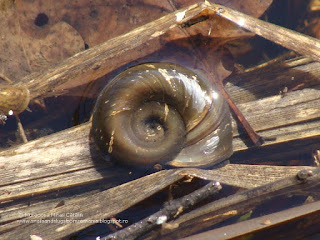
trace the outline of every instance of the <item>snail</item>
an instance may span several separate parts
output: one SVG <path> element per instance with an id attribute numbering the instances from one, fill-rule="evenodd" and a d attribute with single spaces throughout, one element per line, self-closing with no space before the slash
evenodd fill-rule
<path id="1" fill-rule="evenodd" d="M 213 165 L 230 157 L 232 153 L 232 133 L 230 111 L 226 102 L 213 85 L 190 70 L 174 63 L 146 63 L 129 68 L 121 73 L 109 82 L 99 95 L 93 111 L 91 134 L 96 144 L 108 159 L 112 159 L 121 164 L 133 167 L 146 167 L 158 164 L 165 164 L 176 167 L 205 167 Z"/>
<path id="2" fill-rule="evenodd" d="M 11 115 L 15 114 L 16 115 L 24 111 L 28 106 L 30 99 L 30 95 L 29 91 L 26 87 L 22 87 L 7 85 L 0 84 L 0 114 L 7 115 Z"/>

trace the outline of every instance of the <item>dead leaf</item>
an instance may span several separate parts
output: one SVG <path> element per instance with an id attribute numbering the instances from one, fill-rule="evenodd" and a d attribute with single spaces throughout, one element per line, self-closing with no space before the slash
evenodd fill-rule
<path id="1" fill-rule="evenodd" d="M 142 0 L 130 1 L 126 0 L 92 1 L 81 1 L 74 2 L 66 0 L 56 1 L 43 1 L 39 0 L 33 1 L 22 0 L 9 2 L 9 7 L 0 13 L 2 38 L 0 45 L 5 50 L 0 54 L 1 66 L 0 73 L 16 82 L 27 74 L 44 69 L 81 50 L 86 46 L 91 47 L 124 33 L 182 7 L 198 2 L 197 0 L 176 0 L 160 1 Z M 164 38 L 160 39 L 161 43 L 155 50 L 159 49 L 167 42 L 198 35 L 216 38 L 217 46 L 223 44 L 227 38 L 243 36 L 248 34 L 233 24 L 216 16 L 211 16 L 209 21 L 204 21 L 189 27 L 184 31 L 175 29 L 167 34 Z M 259 2 L 252 0 L 222 1 L 217 2 L 257 17 L 261 15 L 273 0 Z M 137 59 L 148 54 L 149 50 L 140 50 L 132 55 Z M 77 84 L 73 83 L 72 87 L 83 83 Z"/>
<path id="2" fill-rule="evenodd" d="M 75 29 L 65 22 L 58 22 L 50 28 L 48 33 L 45 37 L 38 39 L 33 38 L 26 35 L 24 36 L 23 41 L 24 50 L 32 72 L 37 71 L 44 69 L 48 66 L 55 64 L 64 59 L 84 49 L 84 42 L 80 35 Z"/>
<path id="3" fill-rule="evenodd" d="M 32 72 L 44 69 L 50 65 L 55 64 L 64 59 L 84 49 L 84 43 L 81 37 L 75 29 L 65 22 L 61 22 L 39 29 L 40 35 L 27 35 L 21 28 L 19 18 L 19 14 L 16 10 L 13 4 L 5 10 L 0 12 L 0 18 L 1 38 L 0 47 L 2 50 L 0 54 L 1 68 L 0 70 L 2 75 L 14 82 L 18 82 L 23 77 Z"/>

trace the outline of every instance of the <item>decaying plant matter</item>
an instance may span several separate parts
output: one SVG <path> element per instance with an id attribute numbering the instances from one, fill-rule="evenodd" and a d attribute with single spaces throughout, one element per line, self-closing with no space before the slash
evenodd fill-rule
<path id="1" fill-rule="evenodd" d="M 89 49 L 63 61 L 58 65 L 49 69 L 48 71 L 28 76 L 15 86 L 25 85 L 29 90 L 31 99 L 41 96 L 43 97 L 64 91 L 57 90 L 59 86 L 80 76 L 91 81 L 104 75 L 117 67 L 117 58 L 127 52 L 163 34 L 170 29 L 183 24 L 187 26 L 188 21 L 195 19 L 199 16 L 215 14 L 229 20 L 250 31 L 320 62 L 320 45 L 319 41 L 287 29 L 267 23 L 223 6 L 204 1 L 187 7 L 174 12 L 125 34 Z M 223 183 L 249 188 L 257 187 L 254 183 L 264 185 L 263 179 L 269 179 L 272 174 L 275 180 L 281 178 L 289 172 L 291 177 L 268 185 L 248 190 L 248 196 L 254 196 L 261 201 L 264 195 L 258 195 L 261 189 L 265 190 L 263 194 L 278 194 L 284 188 L 299 190 L 305 186 L 316 186 L 318 181 L 318 169 L 312 169 L 306 172 L 300 172 L 297 179 L 297 171 L 304 167 L 292 169 L 288 167 L 270 168 L 268 173 L 268 166 L 247 166 L 240 170 L 240 166 L 227 165 L 219 169 L 211 170 L 183 169 L 164 171 L 153 174 L 90 196 L 81 196 L 74 201 L 59 203 L 51 202 L 50 208 L 42 206 L 36 211 L 46 217 L 42 220 L 50 220 L 54 214 L 66 212 L 85 212 L 85 219 L 96 218 L 109 218 L 128 208 L 138 202 L 187 175 L 199 177 L 204 179 L 219 180 Z M 0 153 L 1 161 L 23 163 L 30 168 L 30 172 L 23 171 L 14 166 L 3 165 L 3 169 L 8 173 L 4 179 L 6 185 L 1 190 L 1 201 L 8 202 L 21 198 L 31 197 L 34 193 L 41 193 L 69 186 L 75 186 L 81 184 L 75 170 L 69 167 L 79 163 L 87 176 L 81 175 L 81 179 L 86 179 L 86 184 L 98 182 L 105 173 L 111 174 L 105 168 L 101 168 L 102 175 L 97 176 L 97 170 L 83 158 L 98 157 L 90 153 L 88 135 L 90 122 L 78 127 L 32 142 L 14 149 Z M 58 224 L 44 224 L 42 228 L 38 229 L 36 223 L 31 223 L 27 226 L 8 213 L 4 212 L 5 223 L 0 229 L 4 238 L 27 238 L 31 234 L 51 239 L 64 237 L 93 224 L 86 222 L 79 224 L 68 223 L 62 226 Z M 224 88 L 221 79 L 216 83 L 226 98 L 239 119 L 243 124 L 255 145 L 261 143 L 261 138 L 252 129 L 236 106 L 232 102 Z M 45 157 L 38 162 L 34 158 L 38 149 L 55 152 L 59 149 L 60 159 L 53 156 Z M 248 185 L 240 179 L 252 178 L 252 172 L 258 173 L 257 179 L 252 180 Z M 129 188 L 135 202 L 128 203 L 127 198 Z M 228 198 L 235 205 L 241 194 Z M 243 142 L 235 146 L 238 151 L 245 149 Z M 78 150 L 73 159 L 66 153 L 74 150 Z M 125 59 L 121 58 L 121 64 L 132 61 L 128 55 Z M 233 167 L 231 176 L 226 176 L 225 171 Z M 51 172 L 51 176 L 43 177 L 44 172 L 48 172 L 49 168 Z M 236 170 L 244 174 L 234 178 Z M 270 130 L 270 135 L 276 135 L 281 133 Z M 41 165 L 40 169 L 32 171 L 38 163 Z M 314 119 L 318 118 L 317 113 L 313 111 Z M 317 132 L 310 132 L 310 136 L 314 136 Z M 24 219 L 35 220 L 32 216 Z M 114 65 L 109 65 L 111 59 Z M 55 164 L 56 168 L 52 167 L 51 163 Z M 316 127 L 318 122 L 312 123 Z M 62 166 L 60 160 L 66 164 Z M 49 166 L 43 166 L 45 162 Z M 89 204 L 94 206 L 90 209 Z M 223 211 L 218 214 L 224 215 Z M 283 132 L 289 130 L 284 128 Z M 65 179 L 66 183 L 60 180 Z M 274 98 L 269 100 L 274 102 Z M 17 172 L 21 174 L 17 177 Z M 126 173 L 122 173 L 124 177 Z"/>
<path id="2" fill-rule="evenodd" d="M 30 93 L 30 99 L 41 97 L 49 96 L 53 94 L 59 94 L 66 90 L 57 90 L 57 87 L 78 77 L 92 81 L 102 76 L 118 67 L 120 63 L 115 59 L 124 55 L 123 53 L 140 46 L 146 42 L 162 35 L 174 27 L 186 23 L 191 19 L 204 14 L 216 14 L 233 22 L 238 25 L 263 37 L 306 56 L 310 57 L 317 61 L 319 60 L 319 45 L 318 40 L 272 24 L 268 23 L 262 21 L 222 6 L 205 1 L 190 6 L 167 15 L 159 19 L 135 29 L 128 33 L 115 38 L 80 53 L 63 61 L 56 66 L 49 69 L 44 72 L 37 73 L 26 77 L 20 82 L 15 85 L 19 86 L 22 85 L 29 89 Z M 227 100 L 230 106 L 246 130 L 254 144 L 260 145 L 263 141 L 250 126 L 243 115 L 231 100 L 228 94 L 224 89 L 222 83 L 223 79 L 218 79 L 216 83 L 221 92 Z M 121 57 L 121 64 L 132 61 L 129 55 L 125 58 Z M 305 44 L 294 44 L 300 41 Z M 119 42 L 124 43 L 119 46 Z M 113 65 L 109 65 L 111 61 Z"/>

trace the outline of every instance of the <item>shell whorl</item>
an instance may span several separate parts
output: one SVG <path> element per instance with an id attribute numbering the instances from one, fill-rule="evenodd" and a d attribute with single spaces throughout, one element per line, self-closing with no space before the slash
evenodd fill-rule
<path id="1" fill-rule="evenodd" d="M 20 87 L 8 85 L 4 85 L 0 84 L 0 114 L 6 115 L 10 115 L 12 114 L 8 114 L 11 112 L 16 115 L 22 112 L 27 108 L 30 101 L 30 93 L 28 89 L 24 87 Z"/>
<path id="2" fill-rule="evenodd" d="M 172 63 L 149 63 L 135 66 L 126 70 L 114 78 L 102 91 L 98 98 L 93 112 L 92 135 L 99 149 L 108 156 L 124 165 L 144 167 L 160 163 L 166 163 L 173 166 L 185 167 L 212 165 L 229 157 L 232 153 L 232 134 L 230 112 L 227 104 L 214 87 L 208 82 L 202 79 L 198 75 L 183 67 Z"/>

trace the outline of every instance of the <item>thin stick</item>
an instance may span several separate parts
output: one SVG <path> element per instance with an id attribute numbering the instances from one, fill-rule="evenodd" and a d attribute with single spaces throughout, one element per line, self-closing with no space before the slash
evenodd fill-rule
<path id="1" fill-rule="evenodd" d="M 126 239 L 128 240 L 135 239 L 153 228 L 162 224 L 169 220 L 178 216 L 185 210 L 189 208 L 210 196 L 220 191 L 222 188 L 219 182 L 214 181 L 201 188 L 179 199 L 173 200 L 165 204 L 164 208 L 156 213 L 126 228 L 115 233 L 99 239 L 103 240 L 116 239 Z"/>
<path id="2" fill-rule="evenodd" d="M 301 170 L 294 176 L 282 179 L 259 187 L 240 192 L 235 194 L 208 204 L 184 215 L 180 218 L 174 221 L 168 223 L 175 225 L 182 225 L 187 228 L 188 228 L 189 234 L 200 230 L 196 226 L 192 227 L 190 223 L 192 219 L 198 219 L 198 217 L 204 216 L 209 220 L 203 222 L 203 226 L 210 226 L 223 220 L 214 217 L 210 219 L 209 215 L 213 216 L 231 211 L 241 212 L 248 211 L 258 204 L 263 202 L 267 199 L 281 195 L 301 191 L 305 191 L 309 188 L 314 187 L 319 185 L 320 173 L 320 169 L 306 170 Z M 224 220 L 231 216 L 225 215 Z"/>
<path id="3" fill-rule="evenodd" d="M 20 119 L 18 115 L 15 115 L 17 122 L 17 130 L 21 139 L 22 139 L 23 143 L 27 143 L 28 142 L 23 126 Z"/>
<path id="4" fill-rule="evenodd" d="M 215 236 L 215 239 L 226 239 L 226 235 L 230 239 L 238 238 L 243 239 L 249 238 L 255 234 L 263 230 L 266 231 L 270 231 L 270 229 L 280 225 L 289 224 L 293 224 L 293 221 L 297 221 L 298 218 L 305 223 L 298 229 L 295 229 L 295 233 L 293 234 L 297 234 L 296 230 L 300 230 L 300 233 L 305 232 L 305 237 L 309 233 L 305 231 L 306 227 L 312 224 L 311 222 L 306 220 L 307 217 L 311 215 L 316 215 L 316 213 L 320 211 L 320 201 L 319 201 L 292 208 L 271 214 L 244 221 L 239 222 L 234 224 L 211 230 L 185 238 L 180 240 L 204 240 L 211 239 L 212 236 Z M 295 239 L 301 239 L 301 235 L 299 237 Z M 286 235 L 287 239 L 291 238 Z M 314 226 L 317 223 L 313 222 Z"/>
<path id="5" fill-rule="evenodd" d="M 217 86 L 219 90 L 223 96 L 226 100 L 232 110 L 237 117 L 240 122 L 244 128 L 246 132 L 250 138 L 254 145 L 259 146 L 263 144 L 264 143 L 264 139 L 261 136 L 257 134 L 250 124 L 246 119 L 242 113 L 236 105 L 232 100 L 229 95 L 226 91 L 222 83 L 218 83 Z"/>

